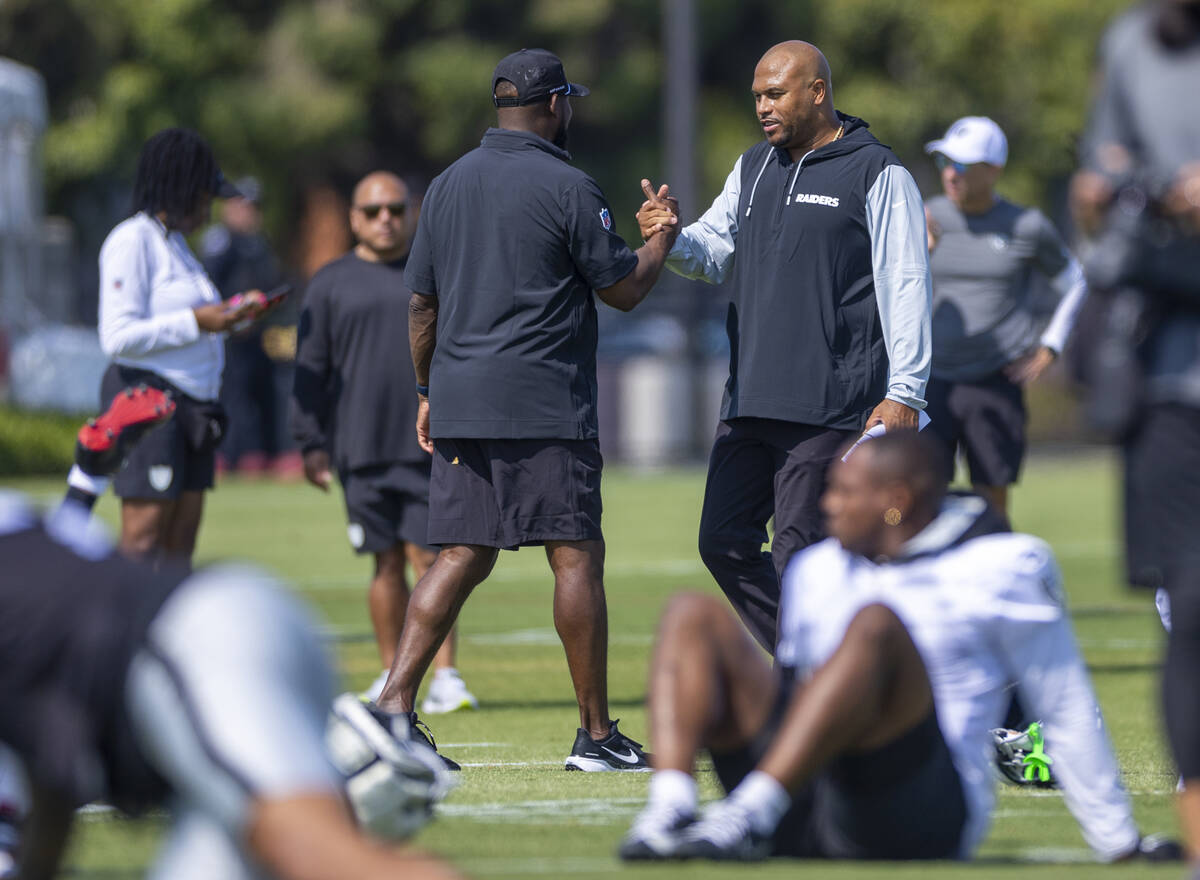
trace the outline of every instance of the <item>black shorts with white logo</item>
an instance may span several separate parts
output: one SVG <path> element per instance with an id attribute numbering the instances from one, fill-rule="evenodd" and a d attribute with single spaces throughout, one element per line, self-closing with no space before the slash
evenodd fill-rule
<path id="1" fill-rule="evenodd" d="M 176 500 L 183 491 L 205 491 L 214 485 L 216 445 L 200 452 L 194 448 L 182 421 L 184 408 L 199 403 L 182 394 L 159 376 L 144 370 L 111 364 L 104 374 L 101 385 L 101 409 L 107 408 L 119 392 L 141 383 L 172 392 L 177 405 L 176 413 L 164 424 L 148 432 L 129 453 L 125 462 L 113 479 L 114 493 L 121 498 L 141 499 L 163 501 Z"/>
<path id="2" fill-rule="evenodd" d="M 946 464 L 952 479 L 955 453 L 960 447 L 965 452 L 972 485 L 1007 486 L 1017 482 L 1025 452 L 1026 410 L 1022 388 L 1000 372 L 972 382 L 955 382 L 930 377 L 926 388 L 927 414 L 931 420 L 930 429 L 941 440 L 946 453 Z"/>
<path id="3" fill-rule="evenodd" d="M 867 753 L 838 756 L 793 797 L 792 806 L 782 819 L 771 842 L 773 855 L 803 858 L 914 860 L 957 858 L 968 816 L 963 786 L 932 710 L 926 719 L 889 744 Z M 793 690 L 783 687 L 769 721 L 751 743 L 738 751 L 712 754 L 715 771 L 727 792 L 733 789 L 761 760 L 781 723 Z"/>
<path id="4" fill-rule="evenodd" d="M 601 540 L 601 457 L 598 440 L 530 439 L 436 439 L 430 486 L 429 544 L 471 544 L 508 549 L 554 541 Z"/>
<path id="5" fill-rule="evenodd" d="M 402 462 L 394 462 L 353 469 L 339 473 L 347 514 L 347 532 L 350 543 L 357 553 L 379 553 L 403 541 L 427 547 L 429 516 L 428 496 L 430 465 Z"/>

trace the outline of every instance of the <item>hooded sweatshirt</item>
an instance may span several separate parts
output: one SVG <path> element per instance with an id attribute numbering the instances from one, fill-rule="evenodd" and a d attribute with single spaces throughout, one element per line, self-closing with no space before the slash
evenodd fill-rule
<path id="1" fill-rule="evenodd" d="M 681 231 L 668 259 L 668 267 L 682 276 L 726 285 L 730 298 L 726 324 L 730 345 L 730 369 L 720 418 L 761 417 L 844 430 L 861 430 L 870 412 L 885 396 L 921 410 L 930 366 L 930 284 L 923 204 L 914 180 L 891 151 L 868 132 L 864 121 L 838 113 L 845 126 L 843 136 L 793 161 L 788 151 L 761 141 L 739 157 L 719 196 L 701 218 Z"/>

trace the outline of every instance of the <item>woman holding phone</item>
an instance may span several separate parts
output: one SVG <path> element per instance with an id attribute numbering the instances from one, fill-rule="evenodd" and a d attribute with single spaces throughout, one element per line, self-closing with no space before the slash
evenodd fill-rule
<path id="1" fill-rule="evenodd" d="M 143 146 L 138 163 L 132 203 L 133 214 L 114 228 L 100 250 L 99 335 L 102 349 L 113 360 L 101 381 L 102 410 L 124 389 L 143 384 L 170 392 L 177 406 L 172 419 L 139 442 L 114 480 L 114 490 L 121 499 L 121 547 L 127 554 L 150 559 L 165 555 L 190 562 L 203 509 L 204 492 L 214 484 L 214 452 L 224 433 L 226 417 L 218 401 L 224 358 L 223 334 L 235 326 L 262 316 L 267 307 L 267 297 L 255 289 L 225 303 L 184 239 L 208 220 L 212 199 L 237 194 L 225 180 L 207 143 L 196 132 L 172 127 L 154 134 Z"/>

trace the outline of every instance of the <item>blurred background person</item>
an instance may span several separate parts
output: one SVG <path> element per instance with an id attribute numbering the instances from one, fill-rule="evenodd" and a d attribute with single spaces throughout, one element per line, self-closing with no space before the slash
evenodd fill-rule
<path id="1" fill-rule="evenodd" d="M 1023 387 L 1039 378 L 1061 353 L 1086 292 L 1082 270 L 1049 220 L 1037 209 L 1016 204 L 999 196 L 994 189 L 1008 159 L 1008 140 L 998 124 L 986 117 L 970 116 L 954 121 L 943 138 L 925 145 L 938 168 L 944 194 L 927 200 L 926 213 L 933 291 L 931 376 L 926 390 L 927 412 L 946 453 L 947 479 L 953 479 L 956 452 L 961 449 L 966 456 L 973 490 L 987 498 L 998 511 L 1007 515 L 1008 487 L 1017 481 L 1026 448 L 1026 410 Z M 1051 321 L 1039 335 L 1034 306 L 1036 274 L 1046 279 L 1060 299 Z"/>
<path id="2" fill-rule="evenodd" d="M 1101 46 L 1099 85 L 1084 143 L 1083 166 L 1071 183 L 1071 205 L 1082 232 L 1097 236 L 1086 264 L 1093 289 L 1104 292 L 1109 317 L 1092 365 L 1093 397 L 1119 411 L 1107 425 L 1122 436 L 1126 559 L 1128 579 L 1135 586 L 1165 589 L 1170 601 L 1170 625 L 1163 676 L 1164 715 L 1170 746 L 1184 784 L 1179 803 L 1181 822 L 1194 861 L 1200 854 L 1200 656 L 1200 438 L 1200 106 L 1195 93 L 1200 80 L 1200 1 L 1159 0 L 1132 8 L 1109 27 Z M 1128 357 L 1112 357 L 1125 342 L 1131 345 Z"/>
<path id="3" fill-rule="evenodd" d="M 349 540 L 356 553 L 374 555 L 374 569 L 367 600 L 384 672 L 366 691 L 373 698 L 379 696 L 403 628 L 409 593 L 405 566 L 411 564 L 414 578 L 419 581 L 438 554 L 428 543 L 430 455 L 420 448 L 414 427 L 417 413 L 416 380 L 408 340 L 408 303 L 411 295 L 403 276 L 410 244 L 409 197 L 406 185 L 394 174 L 376 171 L 362 179 L 354 189 L 349 221 L 358 243 L 353 250 L 321 269 L 308 285 L 300 325 L 292 413 L 293 431 L 303 454 L 305 478 L 326 492 L 335 466 L 342 485 L 347 514 Z M 455 630 L 451 630 L 434 659 L 435 673 L 421 710 L 429 715 L 478 706 L 455 667 Z"/>
<path id="4" fill-rule="evenodd" d="M 272 329 L 260 322 L 227 337 L 225 349 L 226 362 L 220 398 L 229 416 L 229 426 L 218 457 L 234 470 L 255 474 L 266 470 L 280 450 L 281 410 L 287 405 L 276 382 L 276 366 L 266 347 Z M 262 186 L 255 177 L 244 177 L 234 183 L 239 194 L 226 200 L 222 206 L 220 220 L 206 231 L 201 242 L 201 258 L 211 280 L 226 300 L 248 289 L 272 290 L 284 282 L 284 276 L 262 228 Z"/>
<path id="5" fill-rule="evenodd" d="M 133 215 L 113 229 L 100 250 L 99 333 L 101 348 L 113 360 L 101 382 L 101 409 L 120 392 L 139 383 L 171 391 L 177 406 L 175 417 L 134 449 L 114 480 L 114 490 L 121 499 L 121 547 L 129 554 L 147 558 L 163 553 L 190 561 L 203 510 L 204 492 L 213 486 L 215 448 L 222 440 L 227 419 L 218 398 L 224 361 L 223 332 L 259 315 L 266 302 L 260 290 L 249 291 L 240 303 L 225 304 L 184 237 L 207 223 L 212 199 L 237 194 L 224 178 L 207 143 L 194 131 L 171 127 L 148 138 L 139 157 L 133 195 Z"/>

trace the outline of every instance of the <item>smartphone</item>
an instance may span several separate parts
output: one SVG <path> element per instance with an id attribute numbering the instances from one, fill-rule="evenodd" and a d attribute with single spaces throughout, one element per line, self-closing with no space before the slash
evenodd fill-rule
<path id="1" fill-rule="evenodd" d="M 290 284 L 282 284 L 264 293 L 266 300 L 266 308 L 270 309 L 282 303 L 291 293 L 293 289 Z"/>

